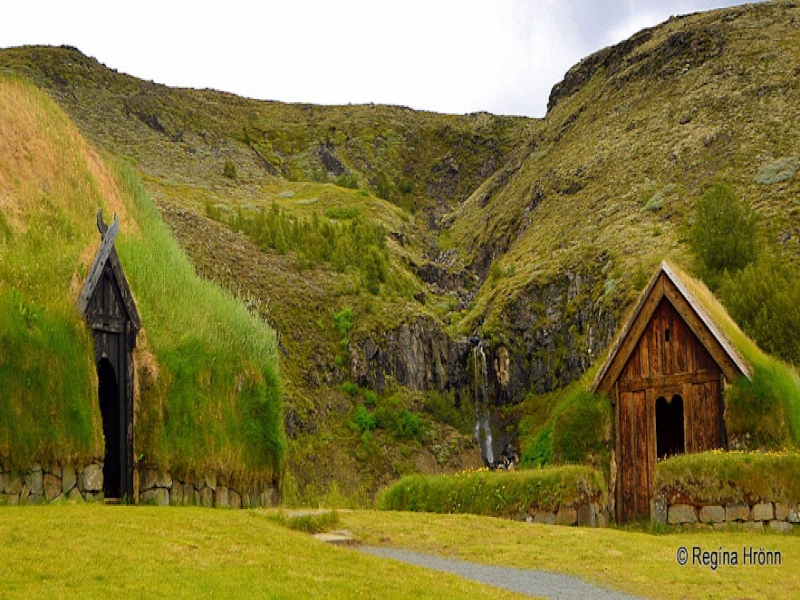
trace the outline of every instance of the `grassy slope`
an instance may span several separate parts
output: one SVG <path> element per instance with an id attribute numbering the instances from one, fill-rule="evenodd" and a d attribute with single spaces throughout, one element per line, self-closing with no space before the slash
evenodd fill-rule
<path id="1" fill-rule="evenodd" d="M 0 301 L 2 305 L 0 369 L 2 456 L 16 466 L 27 467 L 32 459 L 85 459 L 102 454 L 102 440 L 91 339 L 74 306 L 98 243 L 94 217 L 98 206 L 121 217 L 119 252 L 145 324 L 139 352 L 152 354 L 147 378 L 140 368 L 136 444 L 137 455 L 163 468 L 222 469 L 231 474 L 249 473 L 267 477 L 280 476 L 285 454 L 274 334 L 221 288 L 199 279 L 181 252 L 131 169 L 121 164 L 110 172 L 58 106 L 32 85 L 4 75 L 0 81 L 0 166 L 4 230 L 0 253 Z"/>
<path id="2" fill-rule="evenodd" d="M 480 261 L 482 249 L 506 239 L 510 250 L 499 260 L 505 272 L 513 272 L 499 286 L 482 286 L 465 326 L 465 330 L 484 320 L 497 321 L 521 290 L 549 281 L 556 272 L 579 269 L 587 256 L 604 258 L 606 279 L 616 279 L 616 301 L 629 306 L 635 299 L 635 276 L 641 265 L 648 276 L 663 257 L 671 257 L 680 264 L 692 264 L 683 239 L 694 201 L 713 180 L 728 179 L 759 213 L 763 226 L 775 240 L 783 235 L 786 260 L 800 258 L 800 177 L 765 186 L 754 179 L 764 167 L 796 154 L 800 125 L 793 115 L 800 100 L 800 87 L 795 73 L 800 66 L 800 12 L 793 4 L 777 3 L 773 5 L 755 5 L 675 19 L 650 31 L 650 38 L 624 56 L 602 62 L 575 93 L 558 101 L 548 114 L 533 147 L 503 184 L 496 174 L 453 214 L 450 235 L 467 256 L 466 262 Z"/>

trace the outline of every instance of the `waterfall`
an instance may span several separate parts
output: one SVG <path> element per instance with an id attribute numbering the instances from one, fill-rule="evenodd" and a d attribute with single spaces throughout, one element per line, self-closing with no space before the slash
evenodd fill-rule
<path id="1" fill-rule="evenodd" d="M 487 363 L 482 340 L 473 350 L 474 395 L 475 399 L 475 437 L 478 442 L 483 460 L 492 467 L 495 461 L 493 452 L 489 405 Z"/>

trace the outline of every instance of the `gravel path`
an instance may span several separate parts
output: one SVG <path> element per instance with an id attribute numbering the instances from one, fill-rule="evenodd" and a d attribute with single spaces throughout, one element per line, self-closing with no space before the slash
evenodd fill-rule
<path id="1" fill-rule="evenodd" d="M 495 587 L 527 595 L 560 599 L 571 599 L 582 600 L 586 598 L 612 600 L 633 598 L 622 593 L 594 586 L 576 577 L 527 569 L 483 565 L 459 560 L 447 559 L 433 555 L 406 550 L 381 547 L 359 546 L 360 551 L 377 556 L 396 560 L 440 571 L 448 572 Z"/>

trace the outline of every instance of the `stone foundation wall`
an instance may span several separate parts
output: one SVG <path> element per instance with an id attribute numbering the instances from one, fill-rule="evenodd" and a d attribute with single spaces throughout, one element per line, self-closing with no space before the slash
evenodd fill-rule
<path id="1" fill-rule="evenodd" d="M 146 504 L 167 505 L 193 505 L 224 508 L 251 508 L 276 506 L 279 501 L 278 487 L 272 482 L 255 485 L 232 485 L 224 476 L 208 475 L 197 478 L 174 478 L 168 474 L 162 474 L 153 468 L 142 468 L 134 473 L 135 502 Z M 103 466 L 101 461 L 87 463 L 36 463 L 24 472 L 14 471 L 7 465 L 0 465 L 0 505 L 40 504 L 58 501 L 103 501 Z"/>
<path id="2" fill-rule="evenodd" d="M 101 462 L 92 462 L 87 464 L 81 463 L 35 463 L 27 470 L 21 473 L 10 469 L 8 465 L 0 466 L 0 504 L 9 505 L 46 503 L 65 499 L 90 501 L 96 499 L 102 499 L 103 475 Z"/>
<path id="3" fill-rule="evenodd" d="M 525 515 L 525 521 L 532 523 L 537 523 L 572 526 L 599 527 L 606 527 L 608 523 L 608 513 L 600 504 L 593 502 L 583 504 L 577 507 L 561 507 L 556 511 L 543 511 Z"/>
<path id="4" fill-rule="evenodd" d="M 698 505 L 682 503 L 669 504 L 665 497 L 657 497 L 651 500 L 651 522 L 659 524 L 681 525 L 685 527 L 701 527 L 717 529 L 726 529 L 733 528 L 757 531 L 769 529 L 783 533 L 792 533 L 794 529 L 800 529 L 800 503 L 794 503 L 763 501 L 753 504 L 743 503 L 730 503 L 723 505 Z"/>
<path id="5" fill-rule="evenodd" d="M 251 508 L 276 506 L 279 501 L 277 486 L 271 482 L 258 485 L 243 485 L 233 484 L 224 476 L 214 474 L 192 477 L 187 475 L 181 478 L 159 473 L 155 468 L 143 468 L 140 473 L 138 502 L 143 503 L 150 503 L 158 505 L 195 505 L 207 507 L 230 508 Z"/>

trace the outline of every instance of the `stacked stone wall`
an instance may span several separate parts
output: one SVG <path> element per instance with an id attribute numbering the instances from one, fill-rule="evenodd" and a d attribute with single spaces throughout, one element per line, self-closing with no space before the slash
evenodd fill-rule
<path id="1" fill-rule="evenodd" d="M 689 504 L 684 501 L 677 503 L 669 503 L 666 497 L 659 496 L 651 500 L 651 522 L 658 524 L 665 524 L 681 526 L 685 528 L 705 528 L 718 530 L 727 529 L 741 529 L 753 531 L 771 530 L 790 534 L 796 529 L 800 530 L 800 502 L 765 501 L 749 504 L 745 502 L 721 504 Z"/>
<path id="2" fill-rule="evenodd" d="M 141 468 L 134 472 L 134 501 L 141 504 L 170 505 L 190 505 L 238 509 L 276 506 L 279 501 L 278 488 L 274 482 L 243 484 L 231 483 L 225 475 L 211 474 L 198 477 L 175 477 L 152 468 Z M 101 461 L 87 462 L 67 462 L 35 463 L 23 471 L 13 469 L 7 464 L 0 465 L 0 505 L 32 505 L 63 501 L 103 501 L 103 465 Z"/>
<path id="3" fill-rule="evenodd" d="M 29 469 L 22 471 L 11 469 L 7 463 L 0 467 L 0 504 L 16 505 L 23 504 L 39 504 L 62 500 L 89 501 L 102 498 L 103 479 L 102 464 L 98 462 L 80 463 L 53 463 L 33 463 Z"/>

